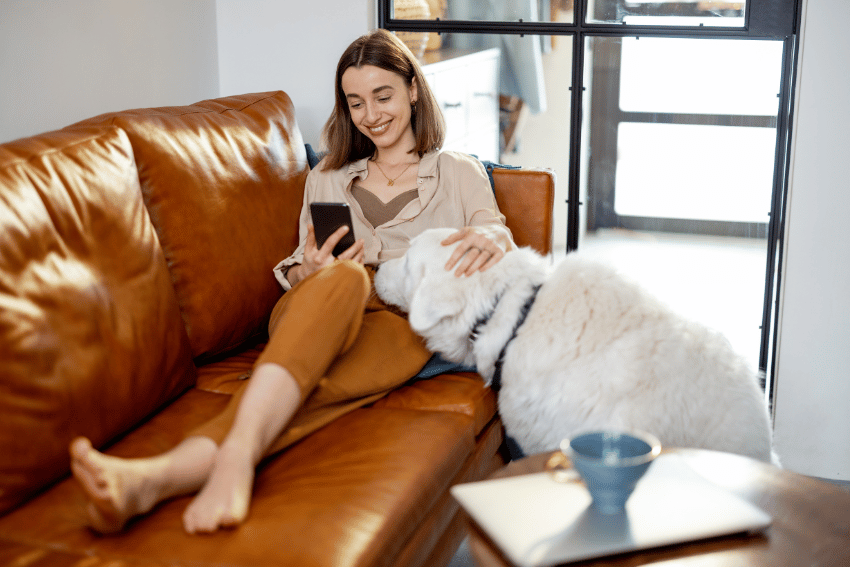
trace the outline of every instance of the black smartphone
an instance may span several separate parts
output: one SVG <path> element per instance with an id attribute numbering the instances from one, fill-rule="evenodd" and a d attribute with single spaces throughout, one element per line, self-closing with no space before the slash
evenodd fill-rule
<path id="1" fill-rule="evenodd" d="M 332 256 L 337 257 L 355 243 L 355 238 L 349 206 L 345 203 L 316 202 L 310 204 L 311 215 L 318 247 L 321 248 L 329 236 L 342 226 L 348 226 L 349 230 L 335 247 Z"/>

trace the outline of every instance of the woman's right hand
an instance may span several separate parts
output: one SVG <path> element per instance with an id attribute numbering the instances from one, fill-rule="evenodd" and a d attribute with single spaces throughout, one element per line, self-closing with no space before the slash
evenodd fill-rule
<path id="1" fill-rule="evenodd" d="M 326 266 L 334 262 L 333 250 L 336 245 L 349 230 L 347 226 L 342 226 L 328 237 L 320 249 L 317 244 L 313 225 L 308 225 L 308 232 L 306 237 L 303 263 L 292 269 L 288 275 L 289 282 L 293 285 Z M 362 264 L 365 252 L 365 243 L 363 239 L 358 239 L 352 246 L 338 256 L 339 260 L 352 259 Z"/>

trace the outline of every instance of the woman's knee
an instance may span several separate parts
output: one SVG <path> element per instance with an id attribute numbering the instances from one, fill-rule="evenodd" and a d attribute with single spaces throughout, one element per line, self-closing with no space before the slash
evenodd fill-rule
<path id="1" fill-rule="evenodd" d="M 353 260 L 340 260 L 325 268 L 323 276 L 335 280 L 335 284 L 347 290 L 352 294 L 358 294 L 363 296 L 364 300 L 369 296 L 371 289 L 371 281 L 367 270 L 362 264 Z"/>

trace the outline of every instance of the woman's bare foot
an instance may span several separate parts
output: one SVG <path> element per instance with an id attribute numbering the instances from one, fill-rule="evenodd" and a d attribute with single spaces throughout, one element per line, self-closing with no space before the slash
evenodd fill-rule
<path id="1" fill-rule="evenodd" d="M 119 532 L 131 518 L 149 511 L 159 502 L 164 499 L 198 490 L 208 477 L 217 447 L 213 440 L 203 437 L 190 437 L 169 452 L 151 458 L 125 459 L 106 455 L 94 449 L 87 438 L 80 437 L 71 442 L 70 449 L 72 473 L 90 500 L 87 509 L 91 528 L 103 534 L 109 534 Z"/>
<path id="2" fill-rule="evenodd" d="M 118 532 L 131 517 L 149 511 L 156 502 L 147 494 L 149 469 L 157 464 L 141 464 L 135 459 L 122 459 L 105 455 L 95 450 L 87 438 L 79 437 L 70 444 L 71 466 L 72 472 L 89 499 L 88 512 L 91 527 L 100 533 L 107 534 Z"/>
<path id="3" fill-rule="evenodd" d="M 186 509 L 183 516 L 184 529 L 189 533 L 210 533 L 222 528 L 234 527 L 242 523 L 247 516 L 252 492 L 255 468 L 251 452 L 237 446 L 224 444 L 219 450 L 208 479 L 199 493 Z"/>

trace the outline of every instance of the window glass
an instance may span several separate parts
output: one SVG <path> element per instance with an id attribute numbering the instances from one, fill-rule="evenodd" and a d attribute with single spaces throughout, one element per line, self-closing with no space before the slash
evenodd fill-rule
<path id="1" fill-rule="evenodd" d="M 425 51 L 420 59 L 427 79 L 443 112 L 447 126 L 445 149 L 462 151 L 473 154 L 482 159 L 514 166 L 552 169 L 557 175 L 553 233 L 555 246 L 565 247 L 567 228 L 567 180 L 569 176 L 572 62 L 574 37 L 570 36 L 549 36 L 481 34 L 442 34 L 439 48 Z"/>
<path id="2" fill-rule="evenodd" d="M 678 311 L 724 333 L 738 351 L 748 357 L 754 368 L 758 365 L 767 258 L 767 225 L 771 208 L 777 133 L 778 94 L 782 62 L 782 42 L 751 40 L 609 37 L 588 37 L 586 45 L 583 115 L 581 195 L 584 215 L 579 250 L 612 263 Z"/>
<path id="3" fill-rule="evenodd" d="M 776 139 L 775 129 L 701 125 L 620 122 L 617 134 L 618 155 L 616 159 L 614 211 L 619 215 L 764 223 L 768 221 Z"/>
<path id="4" fill-rule="evenodd" d="M 743 27 L 745 22 L 746 1 L 692 0 L 588 0 L 587 23 L 668 26 L 694 26 Z"/>
<path id="5" fill-rule="evenodd" d="M 782 41 L 709 40 L 682 39 L 676 38 L 629 37 L 622 39 L 620 73 L 620 108 L 625 111 L 775 116 L 778 110 L 778 98 L 781 76 Z"/>
<path id="6" fill-rule="evenodd" d="M 392 18 L 397 19 L 407 19 L 469 21 L 514 22 L 521 20 L 525 22 L 544 22 L 567 21 L 572 24 L 572 0 L 392 0 Z M 564 19 L 569 15 L 569 20 Z"/>

